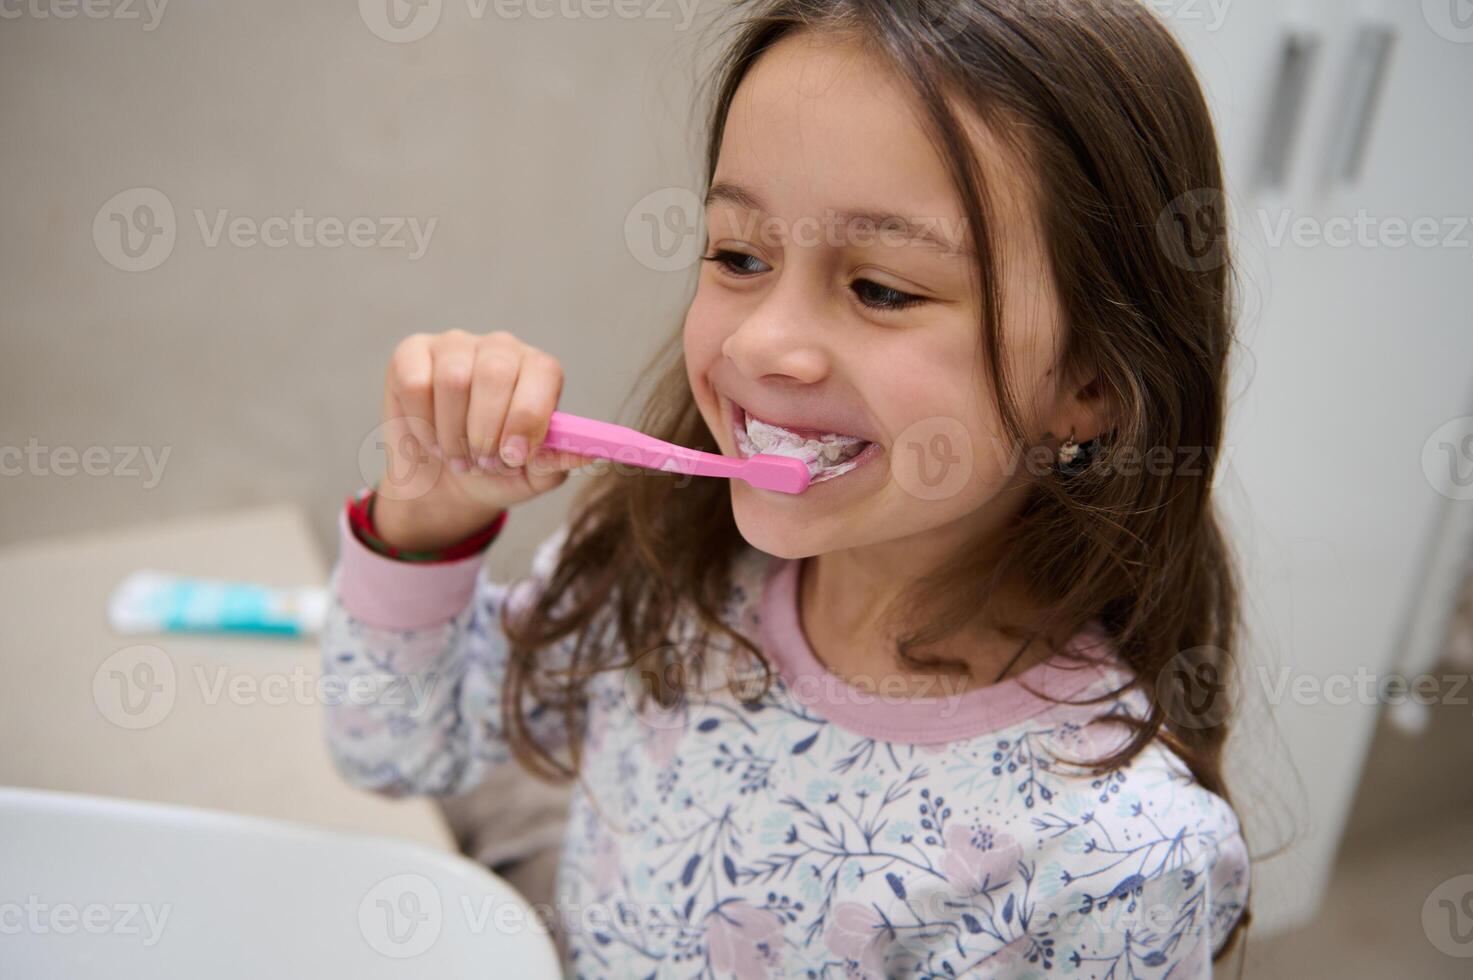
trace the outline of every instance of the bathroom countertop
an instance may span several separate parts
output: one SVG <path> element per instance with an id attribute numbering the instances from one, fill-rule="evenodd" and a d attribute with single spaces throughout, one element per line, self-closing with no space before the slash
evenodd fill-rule
<path id="1" fill-rule="evenodd" d="M 452 838 L 432 800 L 392 800 L 352 789 L 336 774 L 322 738 L 322 715 L 316 640 L 170 634 L 119 636 L 109 628 L 105 612 L 108 594 L 127 573 L 142 568 L 287 586 L 324 584 L 328 569 L 298 508 L 284 505 L 193 516 L 105 532 L 31 541 L 0 549 L 0 746 L 0 784 L 195 806 L 404 838 L 452 850 Z"/>

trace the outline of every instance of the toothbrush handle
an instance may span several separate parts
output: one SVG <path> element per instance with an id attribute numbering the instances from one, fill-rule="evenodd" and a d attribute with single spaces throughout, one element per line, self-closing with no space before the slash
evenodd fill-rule
<path id="1" fill-rule="evenodd" d="M 653 469 L 690 475 L 729 477 L 740 476 L 744 460 L 685 448 L 659 440 L 631 428 L 557 411 L 553 411 L 544 445 L 551 449 Z"/>

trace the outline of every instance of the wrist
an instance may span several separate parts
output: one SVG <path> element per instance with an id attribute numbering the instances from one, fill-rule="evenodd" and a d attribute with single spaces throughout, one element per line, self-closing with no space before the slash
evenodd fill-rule
<path id="1" fill-rule="evenodd" d="M 460 545 L 472 537 L 484 535 L 494 525 L 498 528 L 505 518 L 506 508 L 466 507 L 424 499 L 400 500 L 375 492 L 370 502 L 371 508 L 372 533 L 382 543 L 396 550 L 416 553 L 437 552 Z"/>

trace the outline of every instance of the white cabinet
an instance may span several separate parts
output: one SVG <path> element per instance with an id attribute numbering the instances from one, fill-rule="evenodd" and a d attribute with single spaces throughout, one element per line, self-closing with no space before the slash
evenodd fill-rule
<path id="1" fill-rule="evenodd" d="M 1186 16 L 1187 2 L 1168 18 L 1197 64 L 1219 123 L 1239 265 L 1242 356 L 1238 357 L 1221 500 L 1245 569 L 1247 622 L 1244 711 L 1229 751 L 1229 777 L 1256 853 L 1291 842 L 1289 852 L 1258 867 L 1255 924 L 1272 933 L 1313 915 L 1326 882 L 1380 706 L 1372 685 L 1398 670 L 1422 575 L 1440 522 L 1451 508 L 1466 525 L 1469 503 L 1438 491 L 1422 465 L 1451 467 L 1473 481 L 1473 441 L 1427 442 L 1445 422 L 1473 415 L 1473 59 L 1473 4 L 1466 0 L 1384 0 L 1377 2 L 1234 0 L 1219 19 Z"/>

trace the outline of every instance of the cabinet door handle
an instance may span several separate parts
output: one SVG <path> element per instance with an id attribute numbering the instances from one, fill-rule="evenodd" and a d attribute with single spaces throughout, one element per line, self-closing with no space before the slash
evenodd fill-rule
<path id="1" fill-rule="evenodd" d="M 1334 129 L 1326 170 L 1326 176 L 1330 182 L 1354 182 L 1360 178 L 1396 35 L 1393 28 L 1385 23 L 1363 23 L 1357 31 L 1344 86 L 1345 98 L 1342 111 Z"/>
<path id="2" fill-rule="evenodd" d="M 1264 133 L 1254 173 L 1254 183 L 1258 188 L 1277 189 L 1285 187 L 1300 129 L 1300 122 L 1320 44 L 1318 36 L 1306 30 L 1296 29 L 1286 34 L 1283 41 Z"/>

